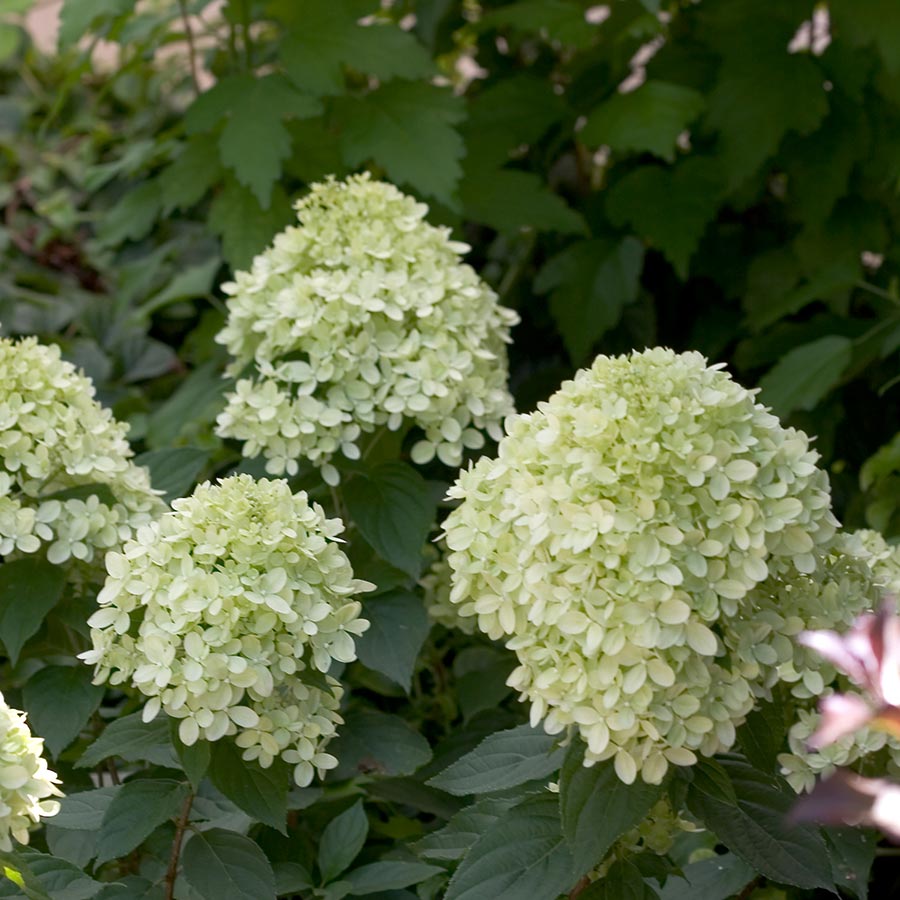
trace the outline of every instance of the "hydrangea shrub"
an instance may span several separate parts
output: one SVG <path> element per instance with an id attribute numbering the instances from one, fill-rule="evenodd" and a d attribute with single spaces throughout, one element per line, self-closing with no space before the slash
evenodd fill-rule
<path id="1" fill-rule="evenodd" d="M 354 639 L 368 627 L 355 595 L 373 586 L 354 577 L 351 567 L 337 540 L 344 527 L 339 519 L 327 519 L 319 504 L 310 504 L 304 492 L 293 494 L 285 481 L 254 480 L 246 474 L 198 486 L 190 497 L 173 502 L 173 511 L 142 529 L 120 552 L 109 552 L 106 561 L 109 576 L 98 598 L 99 610 L 89 618 L 93 648 L 81 657 L 96 668 L 96 682 L 133 686 L 149 698 L 142 714 L 147 722 L 160 711 L 179 720 L 179 739 L 189 747 L 201 737 L 213 741 L 233 735 L 245 758 L 268 768 L 278 756 L 294 766 L 294 780 L 301 786 L 338 763 L 324 748 L 342 720 L 338 710 L 343 691 L 338 681 L 327 674 L 333 662 L 346 663 L 355 659 Z"/>
<path id="2" fill-rule="evenodd" d="M 50 770 L 43 756 L 43 740 L 32 735 L 23 713 L 8 706 L 4 697 L 0 693 L 0 850 L 11 851 L 13 839 L 22 844 L 29 844 L 29 831 L 43 819 L 54 816 L 59 810 L 59 802 L 52 798 L 62 796 L 56 774 Z"/>
<path id="3" fill-rule="evenodd" d="M 146 469 L 132 463 L 132 451 L 126 439 L 128 428 L 96 401 L 93 383 L 62 358 L 58 346 L 40 344 L 34 337 L 18 340 L 0 339 L 0 555 L 7 559 L 42 551 L 54 565 L 72 559 L 88 563 L 125 541 L 162 511 L 165 506 L 152 489 Z"/>
<path id="4" fill-rule="evenodd" d="M 394 431 L 409 422 L 424 433 L 411 452 L 414 462 L 426 463 L 436 455 L 449 466 L 459 466 L 465 448 L 482 448 L 485 432 L 499 438 L 501 420 L 514 409 L 507 385 L 506 344 L 517 314 L 499 305 L 496 294 L 460 257 L 469 247 L 451 239 L 449 229 L 426 223 L 427 206 L 364 174 L 317 184 L 295 205 L 299 224 L 280 233 L 268 250 L 256 257 L 250 270 L 238 273 L 223 289 L 228 295 L 228 322 L 217 338 L 235 358 L 228 371 L 239 378 L 218 421 L 218 434 L 242 441 L 245 456 L 266 455 L 268 472 L 294 474 L 303 458 L 318 466 L 330 484 L 339 478 L 332 460 L 338 452 L 350 460 L 360 457 L 359 439 L 382 425 Z"/>
<path id="5" fill-rule="evenodd" d="M 520 661 L 509 682 L 531 702 L 532 722 L 555 734 L 575 725 L 587 744 L 586 764 L 613 758 L 621 780 L 660 783 L 670 764 L 687 765 L 733 745 L 736 728 L 755 704 L 759 671 L 728 648 L 730 629 L 754 614 L 748 597 L 758 588 L 816 572 L 836 530 L 827 479 L 805 434 L 783 426 L 753 395 L 699 355 L 658 348 L 615 358 L 601 356 L 532 413 L 508 419 L 496 460 L 484 457 L 461 473 L 449 496 L 462 502 L 444 521 L 453 584 L 450 599 L 491 638 L 504 640 Z"/>

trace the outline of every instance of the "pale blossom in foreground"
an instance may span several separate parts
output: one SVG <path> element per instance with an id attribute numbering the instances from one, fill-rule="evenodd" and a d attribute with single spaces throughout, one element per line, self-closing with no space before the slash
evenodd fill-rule
<path id="1" fill-rule="evenodd" d="M 285 481 L 257 481 L 244 474 L 197 487 L 192 496 L 173 502 L 174 511 L 138 532 L 137 538 L 106 558 L 109 575 L 90 621 L 93 648 L 80 657 L 96 667 L 95 683 L 131 684 L 149 698 L 143 713 L 148 721 L 161 710 L 179 721 L 178 735 L 184 744 L 233 736 L 245 758 L 269 767 L 277 756 L 294 766 L 295 781 L 302 786 L 338 762 L 324 750 L 342 720 L 339 711 L 343 688 L 328 672 L 333 661 L 346 663 L 356 659 L 355 640 L 368 626 L 355 596 L 373 586 L 354 578 L 350 563 L 338 544 L 343 522 L 326 518 L 319 504 L 310 504 L 304 492 L 293 494 Z"/>

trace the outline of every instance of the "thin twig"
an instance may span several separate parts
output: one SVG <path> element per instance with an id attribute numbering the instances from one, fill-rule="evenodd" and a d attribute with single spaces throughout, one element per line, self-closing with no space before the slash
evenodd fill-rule
<path id="1" fill-rule="evenodd" d="M 761 876 L 757 876 L 750 882 L 746 885 L 737 897 L 737 900 L 747 900 L 761 884 L 763 880 Z"/>
<path id="2" fill-rule="evenodd" d="M 186 3 L 186 0 L 178 0 L 178 4 L 184 28 L 186 41 L 188 46 L 188 56 L 191 78 L 196 97 L 200 95 L 201 91 L 198 74 L 196 56 L 196 50 L 192 26 L 190 20 Z"/>
<path id="3" fill-rule="evenodd" d="M 111 756 L 107 761 L 107 768 L 113 785 L 118 785 L 121 783 L 119 775 L 113 758 Z"/>
<path id="4" fill-rule="evenodd" d="M 186 830 L 194 797 L 193 791 L 189 791 L 176 824 L 176 828 L 169 863 L 165 877 L 165 900 L 174 900 L 175 883 L 177 878 L 179 858 L 185 830 Z"/>

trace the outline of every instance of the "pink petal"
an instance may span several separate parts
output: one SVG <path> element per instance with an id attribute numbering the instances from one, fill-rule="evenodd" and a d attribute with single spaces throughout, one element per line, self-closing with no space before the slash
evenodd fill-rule
<path id="1" fill-rule="evenodd" d="M 810 749 L 819 749 L 829 745 L 847 734 L 853 733 L 872 719 L 874 713 L 866 701 L 855 695 L 836 694 L 822 698 L 819 705 L 820 721 L 818 728 L 808 741 Z"/>

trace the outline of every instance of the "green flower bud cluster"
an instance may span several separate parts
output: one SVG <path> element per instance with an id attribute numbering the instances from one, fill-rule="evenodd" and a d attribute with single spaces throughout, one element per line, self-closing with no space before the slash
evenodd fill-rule
<path id="1" fill-rule="evenodd" d="M 731 649 L 731 627 L 742 624 L 753 591 L 764 582 L 818 572 L 820 553 L 832 543 L 838 525 L 831 512 L 828 481 L 805 434 L 785 427 L 726 373 L 699 355 L 658 348 L 615 358 L 601 356 L 532 413 L 509 418 L 496 459 L 483 458 L 461 474 L 449 496 L 463 502 L 444 521 L 453 584 L 449 598 L 464 617 L 475 617 L 481 631 L 515 651 L 519 662 L 509 681 L 531 704 L 531 719 L 553 734 L 575 726 L 587 744 L 586 764 L 612 758 L 621 780 L 660 783 L 670 764 L 685 765 L 732 746 L 736 727 L 756 703 L 757 687 Z"/>
<path id="2" fill-rule="evenodd" d="M 186 744 L 233 735 L 245 758 L 269 767 L 277 756 L 294 766 L 295 781 L 302 786 L 338 763 L 324 748 L 342 720 L 338 710 L 343 688 L 327 674 L 333 662 L 346 663 L 356 659 L 354 639 L 368 628 L 355 595 L 373 586 L 356 578 L 338 540 L 344 523 L 326 518 L 319 504 L 310 505 L 304 492 L 293 494 L 285 481 L 255 480 L 246 474 L 198 486 L 191 497 L 174 501 L 173 512 L 142 528 L 122 551 L 107 554 L 108 579 L 98 598 L 99 608 L 89 619 L 93 648 L 80 657 L 96 667 L 95 683 L 130 684 L 150 698 L 144 709 L 145 721 L 154 718 L 159 710 L 179 720 L 179 738 Z"/>
<path id="3" fill-rule="evenodd" d="M 0 556 L 7 558 L 44 551 L 50 562 L 57 564 L 73 559 L 90 563 L 96 554 L 119 546 L 166 508 L 150 485 L 147 471 L 131 462 L 132 451 L 125 437 L 128 428 L 95 400 L 93 383 L 62 358 L 56 345 L 40 345 L 34 337 L 16 341 L 0 339 Z"/>
<path id="4" fill-rule="evenodd" d="M 59 811 L 60 803 L 50 797 L 63 796 L 56 786 L 59 782 L 55 773 L 49 769 L 43 757 L 43 740 L 32 736 L 23 713 L 8 706 L 0 693 L 0 850 L 8 851 L 12 850 L 12 838 L 23 844 L 29 843 L 29 829 L 45 817 L 51 817 Z"/>
<path id="5" fill-rule="evenodd" d="M 217 338 L 235 358 L 228 372 L 239 378 L 218 421 L 218 434 L 243 441 L 245 456 L 266 455 L 270 474 L 297 473 L 299 459 L 309 459 L 332 485 L 339 477 L 331 459 L 339 452 L 351 460 L 360 457 L 359 437 L 383 426 L 395 431 L 408 422 L 425 432 L 411 453 L 418 464 L 437 456 L 447 465 L 459 466 L 464 449 L 484 446 L 484 431 L 499 439 L 501 420 L 514 409 L 507 385 L 506 344 L 517 314 L 497 304 L 497 296 L 460 257 L 469 247 L 450 239 L 449 229 L 426 224 L 427 206 L 364 174 L 339 182 L 332 178 L 316 186 L 295 206 L 300 224 L 279 234 L 270 248 L 255 258 L 251 270 L 240 273 L 222 289 L 230 296 L 228 322 Z"/>

